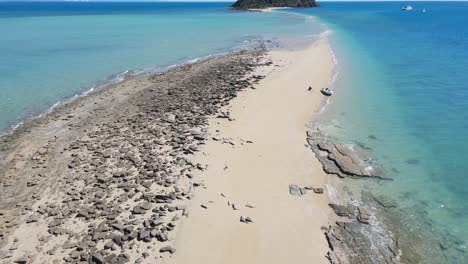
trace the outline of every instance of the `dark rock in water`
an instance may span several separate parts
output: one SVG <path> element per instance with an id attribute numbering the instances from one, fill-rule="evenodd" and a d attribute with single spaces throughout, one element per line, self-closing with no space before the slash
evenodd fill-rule
<path id="1" fill-rule="evenodd" d="M 371 134 L 371 135 L 368 136 L 368 138 L 373 140 L 377 140 L 377 137 L 376 136 Z"/>
<path id="2" fill-rule="evenodd" d="M 439 248 L 442 250 L 446 250 L 449 248 L 447 246 L 442 243 L 439 243 Z"/>
<path id="3" fill-rule="evenodd" d="M 380 205 L 385 208 L 395 208 L 397 207 L 396 202 L 393 201 L 388 198 L 386 198 L 382 196 L 376 197 L 374 195 L 374 200 Z"/>
<path id="4" fill-rule="evenodd" d="M 354 143 L 361 148 L 365 150 L 370 150 L 368 151 L 372 150 L 372 148 L 368 146 L 364 143 L 363 142 L 355 141 Z"/>
<path id="5" fill-rule="evenodd" d="M 315 0 L 239 0 L 231 6 L 234 9 L 244 9 L 242 10 L 251 9 L 258 9 L 274 7 L 291 7 L 295 8 L 308 7 L 319 7 Z"/>
<path id="6" fill-rule="evenodd" d="M 406 163 L 411 165 L 415 165 L 419 164 L 420 161 L 417 159 L 414 158 L 406 160 Z"/>
<path id="7" fill-rule="evenodd" d="M 370 215 L 369 214 L 366 210 L 361 207 L 358 207 L 358 214 L 357 218 L 359 222 L 365 224 L 369 224 L 369 219 Z"/>
<path id="8" fill-rule="evenodd" d="M 382 195 L 378 196 L 376 196 L 370 192 L 366 191 L 363 191 L 361 194 L 362 199 L 367 202 L 370 203 L 372 203 L 376 205 L 385 209 L 395 208 L 397 207 L 397 203 L 390 198 Z"/>

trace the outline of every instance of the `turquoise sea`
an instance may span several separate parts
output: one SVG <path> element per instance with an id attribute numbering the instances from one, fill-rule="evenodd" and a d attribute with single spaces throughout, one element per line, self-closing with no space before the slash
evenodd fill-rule
<path id="1" fill-rule="evenodd" d="M 338 75 L 333 86 L 337 95 L 332 98 L 322 119 L 321 128 L 345 142 L 359 144 L 371 148 L 379 163 L 385 166 L 387 173 L 395 180 L 382 182 L 352 180 L 347 183 L 356 193 L 364 189 L 375 194 L 390 197 L 398 204 L 397 211 L 402 220 L 395 225 L 401 235 L 399 243 L 416 250 L 419 255 L 414 261 L 421 263 L 468 263 L 468 78 L 468 2 L 412 2 L 413 10 L 409 12 L 401 11 L 402 2 L 324 3 L 321 8 L 291 11 L 318 17 L 320 24 L 330 30 L 329 38 L 338 63 L 337 69 Z"/>
<path id="2" fill-rule="evenodd" d="M 354 194 L 364 190 L 393 199 L 397 205 L 398 223 L 394 226 L 403 234 L 399 241 L 403 246 L 410 245 L 419 255 L 406 263 L 468 263 L 468 140 L 468 2 L 413 2 L 414 11 L 401 12 L 402 2 L 322 2 L 319 9 L 296 9 L 266 13 L 251 13 L 226 10 L 229 3 L 92 3 L 88 2 L 34 3 L 0 2 L 0 131 L 4 132 L 21 121 L 45 111 L 55 103 L 66 100 L 107 82 L 117 81 L 127 74 L 156 70 L 202 57 L 257 45 L 259 40 L 271 40 L 271 47 L 294 48 L 319 37 L 327 38 L 336 60 L 335 77 L 330 86 L 336 91 L 320 120 L 320 127 L 345 142 L 363 145 L 371 149 L 377 161 L 382 164 L 394 181 L 344 180 Z"/>
<path id="3" fill-rule="evenodd" d="M 288 15 L 272 13 L 252 13 L 231 11 L 227 9 L 228 3 L 122 3 L 76 2 L 0 2 L 0 131 L 6 131 L 26 118 L 37 115 L 56 103 L 86 91 L 97 85 L 120 79 L 129 70 L 148 71 L 190 61 L 197 58 L 226 52 L 258 44 L 259 39 L 280 39 L 295 42 L 308 37 L 318 33 L 312 25 L 312 20 L 292 14 Z"/>

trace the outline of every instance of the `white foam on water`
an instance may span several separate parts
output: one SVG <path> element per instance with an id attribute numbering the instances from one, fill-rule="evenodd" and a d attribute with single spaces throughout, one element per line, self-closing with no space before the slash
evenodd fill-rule
<path id="1" fill-rule="evenodd" d="M 13 125 L 4 133 L 0 133 L 0 137 L 12 134 L 19 128 L 28 122 L 29 122 L 42 117 L 50 113 L 56 108 L 67 104 L 72 102 L 77 99 L 85 96 L 91 93 L 122 82 L 126 80 L 131 77 L 141 76 L 148 75 L 164 71 L 178 66 L 195 63 L 209 58 L 225 54 L 228 54 L 227 53 L 212 54 L 195 58 L 189 59 L 181 63 L 175 64 L 169 66 L 161 67 L 156 67 L 144 69 L 130 69 L 114 74 L 113 74 L 101 81 L 98 81 L 87 89 L 81 92 L 75 94 L 63 100 L 56 102 L 44 111 L 43 111 L 38 114 L 32 114 L 19 122 Z"/>
<path id="2" fill-rule="evenodd" d="M 96 82 L 88 88 L 65 99 L 57 102 L 44 111 L 37 114 L 33 114 L 25 118 L 8 129 L 4 133 L 0 133 L 0 137 L 11 134 L 16 130 L 26 123 L 38 118 L 44 117 L 58 107 L 72 102 L 77 99 L 85 96 L 91 93 L 122 82 L 131 77 L 143 76 L 147 76 L 169 70 L 176 67 L 195 63 L 219 56 L 225 55 L 233 52 L 237 52 L 243 50 L 254 50 L 260 47 L 265 40 L 261 38 L 257 38 L 253 40 L 246 40 L 251 43 L 248 45 L 239 45 L 223 52 L 214 53 L 184 60 L 182 62 L 164 66 L 160 66 L 140 69 L 129 69 L 113 74 L 102 80 Z"/>
<path id="3" fill-rule="evenodd" d="M 338 201 L 338 193 L 336 189 L 337 188 L 334 188 L 332 184 L 328 183 L 324 185 L 326 186 L 328 197 L 330 200 L 331 201 L 335 203 Z"/>
<path id="4" fill-rule="evenodd" d="M 373 166 L 370 165 L 366 167 L 365 166 L 364 171 L 365 171 L 369 173 L 372 173 L 374 170 Z"/>

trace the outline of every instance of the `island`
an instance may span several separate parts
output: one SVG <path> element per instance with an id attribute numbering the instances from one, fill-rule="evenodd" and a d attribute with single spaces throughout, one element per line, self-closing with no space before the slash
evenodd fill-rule
<path id="1" fill-rule="evenodd" d="M 303 8 L 310 7 L 319 7 L 315 0 L 238 0 L 230 7 L 233 9 L 243 10 L 254 9 L 261 9 L 279 7 Z"/>

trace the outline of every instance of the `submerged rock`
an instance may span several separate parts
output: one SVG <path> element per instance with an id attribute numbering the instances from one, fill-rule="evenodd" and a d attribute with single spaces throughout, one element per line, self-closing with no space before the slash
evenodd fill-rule
<path id="1" fill-rule="evenodd" d="M 398 256 L 394 253 L 399 251 L 397 243 L 391 239 L 387 242 L 388 247 L 378 246 L 376 248 L 372 237 L 367 236 L 363 229 L 368 227 L 368 225 L 364 225 L 357 221 L 353 221 L 351 222 L 338 222 L 325 233 L 329 246 L 330 250 L 327 255 L 327 257 L 332 264 L 348 264 L 363 263 L 367 264 L 380 263 L 398 263 Z"/>

